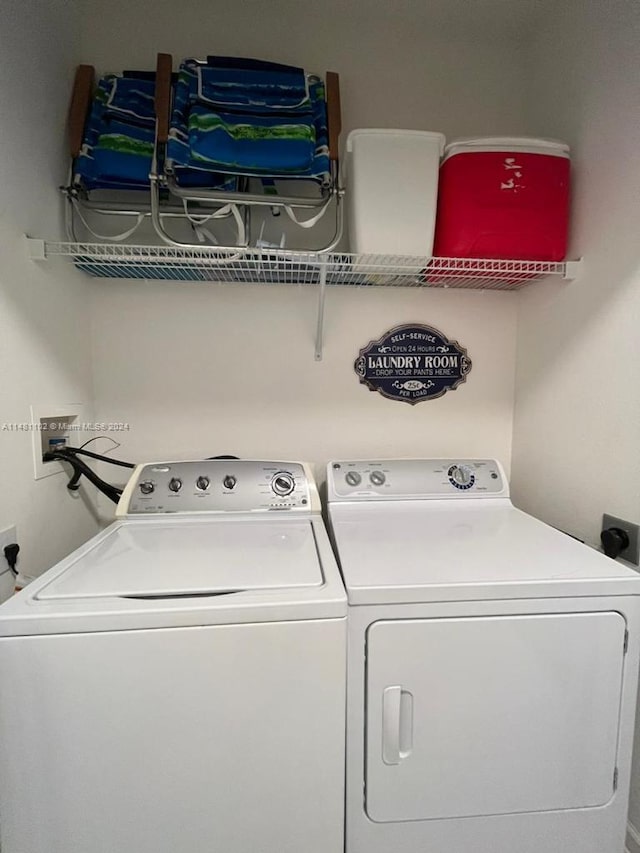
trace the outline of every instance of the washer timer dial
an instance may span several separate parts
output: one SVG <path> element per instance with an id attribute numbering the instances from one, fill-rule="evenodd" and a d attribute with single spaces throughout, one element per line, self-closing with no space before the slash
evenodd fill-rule
<path id="1" fill-rule="evenodd" d="M 272 478 L 271 487 L 275 494 L 281 497 L 285 497 L 289 495 L 294 491 L 295 483 L 292 475 L 287 472 L 279 472 Z"/>
<path id="2" fill-rule="evenodd" d="M 448 470 L 448 474 L 449 482 L 456 488 L 462 490 L 470 489 L 475 484 L 475 475 L 468 466 L 462 465 L 452 465 Z"/>

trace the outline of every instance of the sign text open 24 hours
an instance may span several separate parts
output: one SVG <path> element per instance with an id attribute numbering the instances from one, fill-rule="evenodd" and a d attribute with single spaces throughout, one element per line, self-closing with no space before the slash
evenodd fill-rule
<path id="1" fill-rule="evenodd" d="M 450 340 L 440 331 L 430 326 L 410 324 L 398 326 L 386 332 L 378 340 L 372 341 L 360 351 L 354 365 L 355 370 L 360 379 L 371 391 L 376 391 L 389 399 L 405 401 L 411 404 L 440 397 L 450 390 L 456 389 L 465 379 L 473 366 L 465 348 L 456 341 Z"/>

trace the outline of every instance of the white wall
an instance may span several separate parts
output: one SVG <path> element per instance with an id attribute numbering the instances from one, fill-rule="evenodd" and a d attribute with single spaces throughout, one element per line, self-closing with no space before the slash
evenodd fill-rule
<path id="1" fill-rule="evenodd" d="M 315 289 L 255 286 L 112 282 L 94 292 L 94 362 L 98 420 L 130 421 L 131 430 L 123 436 L 122 455 L 138 460 L 234 453 L 238 455 L 295 458 L 323 462 L 334 456 L 493 454 L 509 462 L 513 382 L 515 298 L 496 294 L 382 289 L 329 291 L 324 361 L 317 363 L 313 356 L 316 298 Z M 466 383 L 438 400 L 413 406 L 387 400 L 359 384 L 352 365 L 360 347 L 394 324 L 412 321 L 433 324 L 467 347 L 474 364 Z"/>
<path id="2" fill-rule="evenodd" d="M 157 51 L 173 53 L 175 67 L 183 57 L 216 54 L 252 56 L 301 65 L 313 71 L 335 70 L 341 74 L 344 128 L 375 126 L 440 130 L 450 135 L 518 132 L 526 122 L 525 76 L 521 41 L 513 32 L 503 38 L 499 19 L 479 36 L 473 27 L 464 29 L 466 13 L 460 10 L 457 25 L 438 26 L 437 18 L 425 13 L 424 3 L 382 3 L 329 0 L 317 4 L 288 0 L 267 3 L 262 0 L 227 3 L 217 0 L 182 0 L 179 10 L 170 0 L 113 0 L 106 16 L 100 0 L 83 0 L 82 59 L 103 71 L 117 71 L 127 67 L 154 69 Z"/>
<path id="3" fill-rule="evenodd" d="M 534 54 L 531 102 L 537 108 L 539 132 L 565 138 L 573 145 L 574 181 L 572 255 L 585 255 L 585 271 L 580 280 L 568 286 L 546 285 L 528 288 L 519 304 L 518 348 L 512 482 L 515 501 L 524 509 L 596 545 L 603 511 L 640 523 L 640 243 L 637 236 L 640 219 L 640 123 L 637 118 L 640 75 L 640 6 L 635 0 L 593 1 L 578 0 L 563 5 L 539 37 Z M 630 819 L 640 828 L 640 725 L 638 729 Z"/>
<path id="4" fill-rule="evenodd" d="M 93 308 L 95 384 L 98 418 L 131 421 L 131 430 L 123 439 L 122 453 L 134 459 L 233 452 L 243 455 L 295 456 L 321 463 L 336 455 L 496 454 L 508 467 L 511 449 L 515 299 L 513 295 L 394 289 L 331 290 L 328 299 L 325 356 L 320 365 L 312 360 L 316 293 L 294 288 L 103 282 L 96 287 Z M 91 0 L 84 7 L 83 59 L 103 70 L 154 66 L 156 50 L 172 52 L 174 59 L 216 52 L 257 56 L 341 73 L 345 132 L 356 126 L 393 126 L 444 131 L 449 136 L 482 133 L 518 133 L 527 128 L 524 69 L 518 37 L 501 38 L 448 28 L 448 36 L 415 4 L 346 4 L 333 1 L 317 5 L 294 2 L 225 4 L 185 0 L 178 15 L 174 4 L 115 0 L 105 17 L 101 3 Z M 358 384 L 352 365 L 358 349 L 396 323 L 421 322 L 434 325 L 467 347 L 475 365 L 466 384 L 443 398 L 413 407 L 381 398 Z"/>
<path id="5" fill-rule="evenodd" d="M 514 491 L 521 504 L 546 519 L 596 544 L 603 510 L 640 522 L 640 385 L 638 381 L 640 302 L 640 245 L 637 238 L 640 213 L 640 126 L 637 115 L 640 50 L 640 4 L 627 0 L 603 4 L 595 0 L 565 3 L 537 43 L 534 84 L 531 100 L 537 110 L 539 131 L 567 139 L 573 146 L 573 227 L 571 255 L 585 255 L 584 273 L 577 282 L 564 286 L 549 284 L 526 288 L 519 303 L 516 415 L 514 430 Z"/>
<path id="6" fill-rule="evenodd" d="M 0 471 L 0 529 L 16 524 L 21 547 L 20 568 L 25 573 L 39 573 L 93 533 L 96 522 L 82 500 L 74 500 L 65 488 L 66 478 L 60 475 L 34 482 L 30 432 L 2 429 L 3 424 L 30 422 L 30 404 L 92 402 L 88 306 L 90 285 L 71 268 L 40 268 L 28 259 L 23 234 L 58 237 L 59 184 L 64 181 L 66 165 L 63 154 L 64 132 L 68 94 L 78 47 L 78 31 L 73 4 L 59 0 L 7 0 L 0 9 L 0 113 L 2 120 L 0 131 Z"/>

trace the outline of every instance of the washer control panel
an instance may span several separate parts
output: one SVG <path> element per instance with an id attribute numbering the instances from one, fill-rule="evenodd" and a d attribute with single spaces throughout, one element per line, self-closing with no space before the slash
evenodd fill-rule
<path id="1" fill-rule="evenodd" d="M 204 460 L 147 464 L 136 468 L 118 506 L 118 515 L 185 512 L 243 512 L 289 510 L 311 510 L 313 484 L 302 463 L 231 460 Z"/>
<path id="2" fill-rule="evenodd" d="M 472 497 L 508 497 L 508 485 L 502 468 L 496 460 L 484 459 L 418 459 L 414 460 L 373 460 L 337 461 L 329 463 L 327 477 L 329 500 L 423 499 L 434 499 Z"/>

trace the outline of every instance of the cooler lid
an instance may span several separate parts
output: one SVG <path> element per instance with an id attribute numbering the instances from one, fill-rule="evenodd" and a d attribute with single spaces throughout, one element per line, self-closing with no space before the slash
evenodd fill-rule
<path id="1" fill-rule="evenodd" d="M 323 585 L 323 575 L 310 520 L 202 520 L 156 521 L 147 517 L 138 521 L 125 521 L 114 526 L 105 538 L 100 538 L 88 551 L 80 551 L 78 556 L 38 592 L 36 598 L 41 601 L 87 598 L 164 598 L 213 595 L 240 591 L 316 587 Z"/>
<path id="2" fill-rule="evenodd" d="M 464 138 L 452 141 L 445 149 L 445 159 L 454 155 L 463 153 L 498 152 L 534 153 L 568 158 L 570 154 L 570 149 L 569 145 L 559 140 L 528 137 L 478 137 L 476 138 Z"/>
<path id="3" fill-rule="evenodd" d="M 330 515 L 340 564 L 350 604 L 427 602 L 431 601 L 547 597 L 574 595 L 640 594 L 640 575 L 513 507 L 508 500 L 496 499 L 492 501 L 412 501 L 330 505 Z"/>
<path id="4" fill-rule="evenodd" d="M 346 148 L 348 153 L 353 153 L 354 143 L 359 139 L 378 139 L 393 143 L 393 138 L 400 139 L 420 138 L 424 141 L 438 146 L 441 156 L 445 148 L 446 137 L 443 133 L 408 129 L 378 128 L 364 128 L 352 130 L 348 135 L 347 138 Z"/>

